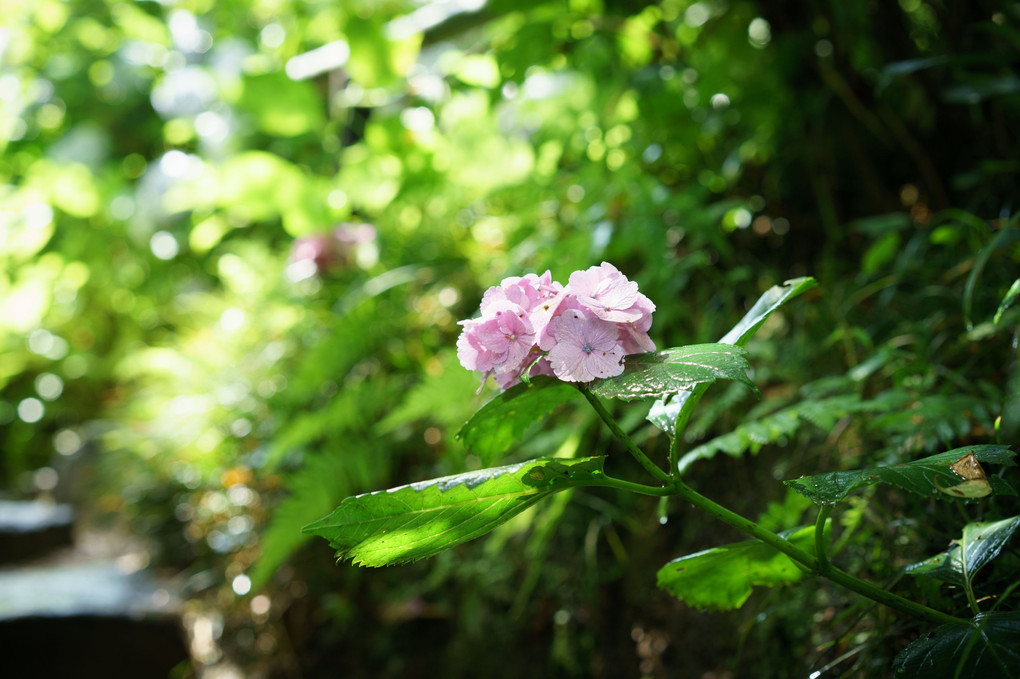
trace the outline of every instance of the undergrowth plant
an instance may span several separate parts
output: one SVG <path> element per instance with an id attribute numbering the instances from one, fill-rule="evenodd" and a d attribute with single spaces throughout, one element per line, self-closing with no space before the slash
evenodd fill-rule
<path id="1" fill-rule="evenodd" d="M 718 452 L 743 451 L 755 441 L 775 440 L 806 420 L 827 428 L 849 413 L 889 413 L 905 407 L 902 394 L 894 390 L 867 399 L 808 384 L 804 400 L 740 424 L 732 433 L 684 452 L 685 432 L 705 391 L 717 380 L 731 380 L 757 393 L 744 347 L 775 310 L 816 285 L 811 277 L 798 278 L 767 290 L 737 324 L 716 343 L 676 347 L 656 351 L 647 334 L 655 305 L 609 263 L 574 273 L 565 287 L 547 275 L 508 279 L 485 294 L 480 318 L 465 321 L 458 349 L 464 366 L 496 379 L 503 391 L 478 410 L 458 435 L 487 468 L 347 498 L 329 515 L 305 527 L 304 531 L 326 538 L 342 559 L 366 566 L 398 565 L 429 557 L 484 534 L 532 506 L 560 492 L 583 487 L 600 487 L 661 498 L 664 513 L 671 498 L 688 504 L 750 536 L 748 540 L 678 557 L 658 569 L 657 585 L 691 607 L 732 610 L 747 601 L 754 587 L 772 587 L 821 578 L 928 625 L 929 631 L 902 650 L 893 662 L 897 675 L 911 677 L 1020 677 L 1020 612 L 1004 606 L 1020 581 L 988 592 L 978 573 L 1002 552 L 1020 524 L 1020 515 L 964 524 L 947 550 L 906 567 L 906 573 L 962 588 L 966 598 L 966 612 L 929 606 L 877 585 L 838 566 L 833 519 L 842 502 L 858 490 L 880 483 L 934 501 L 977 502 L 994 495 L 1018 495 L 1002 472 L 1014 465 L 1014 451 L 1000 442 L 969 445 L 894 464 L 810 475 L 783 482 L 817 506 L 816 522 L 775 531 L 710 499 L 686 483 L 685 470 Z M 647 476 L 639 481 L 607 474 L 604 456 L 542 457 L 510 465 L 493 467 L 534 422 L 569 401 L 588 404 Z M 603 399 L 653 400 L 646 419 L 667 434 L 669 446 L 665 467 L 642 449 L 607 409 Z"/>

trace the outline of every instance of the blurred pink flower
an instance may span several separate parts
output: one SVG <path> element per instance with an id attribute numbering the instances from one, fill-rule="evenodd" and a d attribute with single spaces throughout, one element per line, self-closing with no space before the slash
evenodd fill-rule
<path id="1" fill-rule="evenodd" d="M 353 264 L 357 250 L 360 245 L 375 241 L 377 234 L 375 227 L 370 224 L 362 224 L 342 223 L 334 227 L 331 231 L 303 236 L 296 239 L 292 245 L 290 257 L 291 263 L 302 265 L 309 263 L 314 265 L 314 269 L 306 272 L 302 269 L 299 273 L 324 275 L 332 271 L 349 267 Z"/>

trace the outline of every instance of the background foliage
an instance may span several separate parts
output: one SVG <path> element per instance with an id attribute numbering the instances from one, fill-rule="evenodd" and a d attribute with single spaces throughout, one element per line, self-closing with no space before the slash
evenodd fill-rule
<path id="1" fill-rule="evenodd" d="M 455 434 L 487 397 L 455 359 L 456 321 L 474 314 L 482 291 L 504 276 L 552 269 L 555 278 L 608 259 L 658 304 L 652 335 L 660 347 L 715 342 L 768 286 L 812 274 L 820 287 L 772 318 L 747 346 L 762 400 L 739 384 L 711 389 L 688 431 L 688 482 L 779 529 L 800 525 L 808 500 L 785 492 L 776 479 L 904 462 L 924 454 L 995 440 L 1016 444 L 1020 413 L 1017 331 L 1018 226 L 1020 5 L 1014 2 L 630 2 L 623 0 L 416 2 L 14 0 L 0 9 L 0 481 L 11 496 L 51 492 L 81 504 L 96 523 L 122 522 L 151 539 L 152 564 L 181 573 L 191 609 L 214 616 L 224 631 L 196 668 L 235 667 L 252 676 L 431 676 L 438 666 L 448 675 L 702 676 L 880 673 L 916 630 L 912 623 L 823 587 L 755 592 L 738 612 L 708 613 L 686 608 L 651 585 L 661 562 L 737 538 L 676 506 L 661 526 L 654 502 L 593 490 L 560 493 L 483 539 L 416 564 L 381 570 L 335 568 L 328 551 L 298 530 L 354 493 L 482 467 Z M 944 548 L 968 523 L 1018 514 L 1002 499 L 955 508 L 874 486 L 836 517 L 837 560 L 879 582 Z M 613 443 L 582 408 L 552 404 L 554 414 L 500 461 L 605 454 L 627 474 Z M 637 402 L 618 412 L 635 436 L 664 455 L 666 446 Z M 916 578 L 901 590 L 967 608 L 961 591 Z M 1011 548 L 981 575 L 992 591 L 1015 579 L 1016 550 Z"/>

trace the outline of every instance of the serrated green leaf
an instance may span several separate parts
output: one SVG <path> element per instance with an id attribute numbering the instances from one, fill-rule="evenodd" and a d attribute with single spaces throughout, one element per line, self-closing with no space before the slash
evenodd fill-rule
<path id="1" fill-rule="evenodd" d="M 703 344 L 672 348 L 663 351 L 627 356 L 624 372 L 617 376 L 595 381 L 590 390 L 600 397 L 628 400 L 662 396 L 692 389 L 701 384 L 713 382 L 718 379 L 728 379 L 743 383 L 757 393 L 757 388 L 746 374 L 750 368 L 743 349 L 726 344 Z"/>
<path id="2" fill-rule="evenodd" d="M 376 448 L 357 440 L 351 440 L 343 449 L 324 454 L 306 455 L 303 468 L 287 475 L 287 490 L 291 493 L 273 508 L 269 523 L 260 536 L 260 556 L 249 573 L 253 591 L 261 589 L 294 551 L 314 537 L 301 532 L 302 526 L 322 515 L 357 488 L 381 482 L 388 472 L 390 461 L 379 461 Z"/>
<path id="3" fill-rule="evenodd" d="M 788 301 L 817 285 L 815 280 L 809 276 L 789 280 L 778 286 L 774 286 L 765 292 L 745 315 L 718 343 L 743 347 L 773 312 Z M 657 400 L 650 409 L 647 419 L 671 436 L 675 435 L 675 430 L 677 419 L 684 406 L 692 398 L 692 391 L 686 390 L 674 395 L 670 398 Z M 699 388 L 701 393 L 707 388 L 707 384 Z M 692 407 L 698 399 L 691 400 Z"/>
<path id="4" fill-rule="evenodd" d="M 673 560 L 660 569 L 657 576 L 658 586 L 691 606 L 719 610 L 738 609 L 749 597 L 754 586 L 771 586 L 796 582 L 804 572 L 788 557 L 760 540 L 750 540 L 710 549 Z M 797 546 L 806 551 L 813 550 L 814 527 L 804 527 L 782 534 Z"/>
<path id="5" fill-rule="evenodd" d="M 710 459 L 720 452 L 734 457 L 738 457 L 748 452 L 755 455 L 763 445 L 774 442 L 783 437 L 792 436 L 800 426 L 797 407 L 782 410 L 759 419 L 744 422 L 732 431 L 693 448 L 682 456 L 678 462 L 678 469 L 682 473 L 696 461 L 702 459 Z"/>
<path id="6" fill-rule="evenodd" d="M 1020 611 L 981 613 L 968 623 L 953 623 L 941 626 L 913 642 L 896 657 L 893 664 L 897 676 L 921 679 L 1010 679 L 1020 676 Z"/>
<path id="7" fill-rule="evenodd" d="M 518 464 L 445 477 L 347 498 L 328 516 L 304 527 L 302 531 L 326 538 L 337 551 L 337 559 L 350 559 L 356 564 L 370 566 L 396 565 L 432 556 L 449 548 L 480 536 L 551 494 L 569 488 L 586 485 L 602 474 L 603 457 L 573 459 L 541 458 Z"/>
<path id="8" fill-rule="evenodd" d="M 1020 515 L 995 522 L 974 522 L 965 526 L 961 538 L 955 542 L 949 550 L 938 555 L 906 567 L 906 571 L 914 575 L 923 575 L 954 584 L 963 586 L 972 581 L 976 573 L 999 553 L 1020 524 Z"/>
<path id="9" fill-rule="evenodd" d="M 812 400 L 806 398 L 794 405 L 756 419 L 748 419 L 729 432 L 691 449 L 681 457 L 678 463 L 678 469 L 682 473 L 696 461 L 702 459 L 710 459 L 720 452 L 737 458 L 747 453 L 756 454 L 762 446 L 796 434 L 803 420 L 829 432 L 838 420 L 853 412 L 873 410 L 875 406 L 869 401 L 862 401 L 859 396 L 852 394 Z"/>
<path id="10" fill-rule="evenodd" d="M 954 495 L 947 491 L 961 484 L 961 478 L 949 468 L 971 452 L 978 461 L 1013 466 L 1015 453 L 1005 445 L 979 445 L 959 448 L 903 464 L 850 471 L 832 472 L 783 481 L 788 485 L 820 505 L 834 504 L 856 489 L 879 482 L 888 483 L 917 494 L 945 499 L 953 499 Z M 997 477 L 990 477 L 992 494 L 1015 494 L 1007 484 L 998 482 Z"/>
<path id="11" fill-rule="evenodd" d="M 490 464 L 513 445 L 531 425 L 553 410 L 557 406 L 579 397 L 580 393 L 573 385 L 548 376 L 531 377 L 530 383 L 520 383 L 493 398 L 474 414 L 458 432 L 457 437 L 462 440 L 469 451 L 479 457 L 485 465 Z"/>

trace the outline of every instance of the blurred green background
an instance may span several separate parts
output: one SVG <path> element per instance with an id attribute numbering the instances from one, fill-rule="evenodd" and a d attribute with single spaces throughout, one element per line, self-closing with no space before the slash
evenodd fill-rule
<path id="1" fill-rule="evenodd" d="M 83 526 L 144 541 L 142 565 L 175 578 L 184 596 L 182 612 L 196 676 L 595 676 L 789 677 L 825 668 L 825 676 L 877 676 L 917 627 L 823 587 L 757 593 L 740 612 L 713 613 L 691 610 L 654 588 L 654 572 L 669 559 L 736 538 L 680 506 L 660 527 L 655 502 L 592 489 L 559 496 L 484 538 L 426 562 L 382 571 L 335 565 L 325 542 L 310 542 L 298 530 L 349 495 L 479 467 L 454 434 L 490 395 L 455 360 L 456 321 L 475 314 L 482 292 L 505 276 L 549 270 L 562 282 L 576 269 L 612 261 L 658 305 L 651 334 L 660 347 L 716 340 L 768 286 L 802 274 L 816 276 L 821 288 L 778 314 L 749 348 L 764 399 L 720 386 L 708 394 L 687 438 L 728 454 L 691 467 L 691 485 L 783 528 L 798 524 L 806 507 L 784 495 L 779 478 L 897 460 L 994 437 L 1014 442 L 1020 419 L 1016 312 L 1000 304 L 1020 270 L 1015 213 L 1020 199 L 1020 2 L 892 2 L 537 0 L 219 0 L 7 0 L 0 11 L 0 485 L 6 498 L 51 498 L 76 504 Z M 958 511 L 894 496 L 855 508 L 842 559 L 887 584 L 902 564 L 943 546 L 959 520 Z M 615 446 L 587 412 L 567 409 L 538 425 L 507 459 L 611 452 Z M 629 429 L 663 460 L 666 444 L 634 405 L 617 409 Z M 217 632 L 196 643 L 195 620 Z"/>

